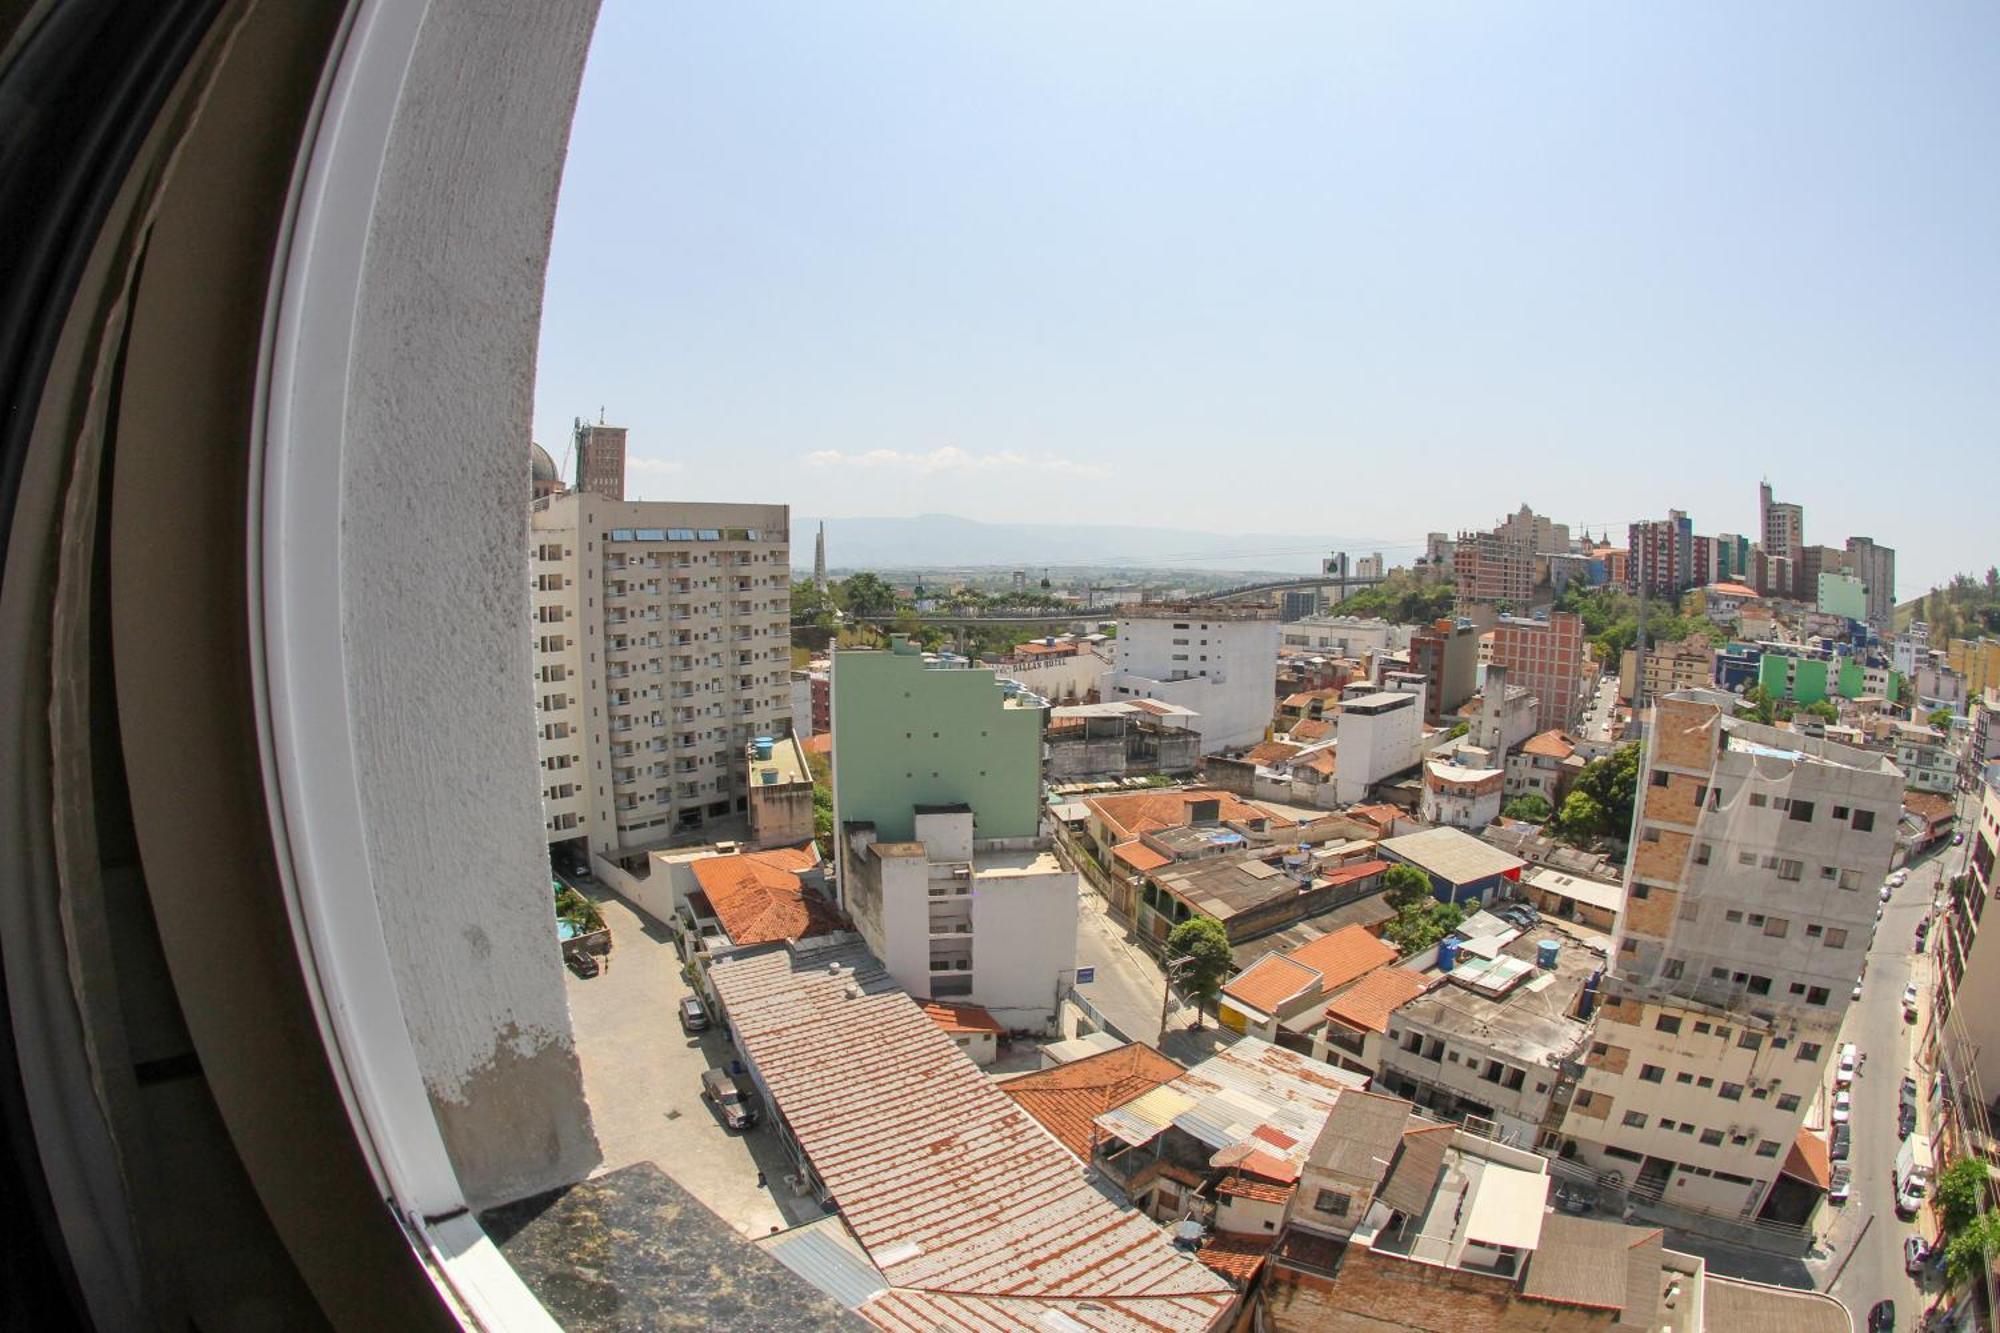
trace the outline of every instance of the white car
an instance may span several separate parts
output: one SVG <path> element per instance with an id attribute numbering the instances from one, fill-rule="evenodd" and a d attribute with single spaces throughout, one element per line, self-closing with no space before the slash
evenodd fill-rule
<path id="1" fill-rule="evenodd" d="M 1843 1087 L 1853 1082 L 1858 1064 L 1858 1051 L 1856 1045 L 1850 1042 L 1844 1045 L 1841 1049 L 1836 1075 L 1836 1084 Z"/>
<path id="2" fill-rule="evenodd" d="M 1901 888 L 1908 880 L 1908 871 L 1900 868 L 1890 875 L 1888 881 L 1889 885 L 1895 888 Z"/>
<path id="3" fill-rule="evenodd" d="M 1862 998 L 1863 988 L 1863 982 L 1857 978 L 1852 991 L 1852 1000 L 1858 1001 Z"/>
<path id="4" fill-rule="evenodd" d="M 1890 901 L 1894 890 L 1896 886 L 1893 880 L 1884 883 L 1880 891 L 1880 901 L 1885 904 Z"/>
<path id="5" fill-rule="evenodd" d="M 1910 983 L 1903 993 L 1901 1002 L 1906 1020 L 1912 1020 L 1916 1017 L 1918 1008 L 1918 990 L 1916 984 Z"/>
<path id="6" fill-rule="evenodd" d="M 1844 1204 L 1851 1195 L 1851 1172 L 1844 1163 L 1833 1167 L 1828 1197 L 1829 1201 L 1836 1204 Z"/>
<path id="7" fill-rule="evenodd" d="M 1851 1114 L 1851 1089 L 1842 1086 L 1836 1093 L 1833 1100 L 1832 1123 L 1839 1124 L 1849 1121 Z"/>

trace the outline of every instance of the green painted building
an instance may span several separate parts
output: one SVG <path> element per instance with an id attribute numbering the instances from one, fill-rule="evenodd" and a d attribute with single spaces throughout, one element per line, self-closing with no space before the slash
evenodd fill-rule
<path id="1" fill-rule="evenodd" d="M 1817 608 L 1822 614 L 1836 615 L 1857 621 L 1867 621 L 1868 595 L 1866 586 L 1860 580 L 1849 575 L 1837 573 L 1821 573 L 1818 577 Z"/>
<path id="2" fill-rule="evenodd" d="M 990 668 L 928 666 L 916 646 L 897 637 L 889 650 L 836 650 L 831 672 L 832 748 L 836 827 L 860 821 L 873 822 L 883 843 L 912 840 L 915 806 L 964 803 L 973 809 L 975 839 L 1028 838 L 1040 832 L 1042 735 L 1045 708 L 1016 705 Z"/>
<path id="3" fill-rule="evenodd" d="M 1850 699 L 1858 698 L 1867 692 L 1866 668 L 1856 657 L 1844 656 L 1833 662 L 1816 658 L 1794 658 L 1779 653 L 1765 652 L 1759 662 L 1758 684 L 1770 699 L 1788 699 L 1800 705 L 1809 705 L 1834 695 Z M 1901 674 L 1891 671 L 1887 675 L 1887 698 L 1896 699 L 1901 683 Z"/>

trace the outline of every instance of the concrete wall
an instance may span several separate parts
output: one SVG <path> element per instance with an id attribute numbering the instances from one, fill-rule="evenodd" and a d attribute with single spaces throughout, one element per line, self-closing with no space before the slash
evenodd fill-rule
<path id="1" fill-rule="evenodd" d="M 359 289 L 341 482 L 343 640 L 349 659 L 360 809 L 402 1003 L 433 1109 L 469 1201 L 478 1208 L 581 1178 L 599 1159 L 576 1058 L 550 904 L 535 721 L 528 589 L 527 444 L 543 275 L 568 128 L 596 6 L 585 0 L 534 7 L 497 24 L 485 4 L 445 0 L 430 5 L 394 115 Z"/>
<path id="2" fill-rule="evenodd" d="M 1183 618 L 1129 618 L 1118 621 L 1115 670 L 1102 678 L 1101 695 L 1108 700 L 1151 697 L 1186 706 L 1199 713 L 1204 754 L 1255 743 L 1262 738 L 1271 720 L 1280 626 L 1276 620 L 1204 620 L 1196 609 Z"/>
<path id="3" fill-rule="evenodd" d="M 1039 828 L 1042 709 L 1002 707 L 1004 696 L 992 671 L 978 668 L 927 670 L 914 647 L 903 651 L 837 651 L 832 669 L 836 822 L 873 821 L 883 842 L 911 839 L 915 805 L 961 802 L 972 805 L 978 838 L 1033 836 Z"/>
<path id="4" fill-rule="evenodd" d="M 1049 873 L 976 875 L 973 886 L 973 998 L 1009 1028 L 1041 1028 L 1054 1019 L 1059 975 L 1075 968 L 1079 880 L 1073 872 L 1057 870 Z"/>
<path id="5" fill-rule="evenodd" d="M 1412 695 L 1410 705 L 1373 715 L 1343 711 L 1338 731 L 1339 739 L 1338 762 L 1335 775 L 1337 801 L 1342 806 L 1365 801 L 1369 788 L 1382 779 L 1416 766 L 1418 761 L 1422 710 L 1420 697 Z"/>

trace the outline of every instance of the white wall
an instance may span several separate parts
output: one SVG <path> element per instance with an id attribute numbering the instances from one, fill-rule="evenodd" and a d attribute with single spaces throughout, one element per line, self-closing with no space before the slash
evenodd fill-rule
<path id="1" fill-rule="evenodd" d="M 1040 1028 L 1053 1020 L 1059 975 L 1075 967 L 1079 880 L 1073 872 L 1058 870 L 1047 873 L 976 874 L 973 901 L 973 998 L 1007 1027 Z"/>
<path id="2" fill-rule="evenodd" d="M 920 856 L 879 858 L 881 873 L 881 916 L 879 936 L 868 941 L 892 977 L 910 994 L 921 999 L 930 997 L 929 899 L 929 862 Z"/>
<path id="3" fill-rule="evenodd" d="M 1368 789 L 1379 780 L 1415 766 L 1419 759 L 1422 714 L 1420 697 L 1410 694 L 1408 704 L 1378 715 L 1343 711 L 1339 722 L 1335 797 L 1342 806 L 1365 801 Z"/>
<path id="4" fill-rule="evenodd" d="M 1015 680 L 1053 703 L 1082 699 L 1092 690 L 1098 688 L 1100 677 L 1113 666 L 1107 658 L 1086 648 L 1073 655 L 1028 663 L 998 667 L 998 677 Z"/>
<path id="5" fill-rule="evenodd" d="M 1181 619 L 1129 618 L 1118 621 L 1115 670 L 1104 675 L 1100 688 L 1103 699 L 1154 698 L 1185 706 L 1201 714 L 1200 728 L 1204 754 L 1249 745 L 1263 739 L 1275 706 L 1276 661 L 1280 630 L 1277 620 L 1204 620 L 1196 609 Z"/>

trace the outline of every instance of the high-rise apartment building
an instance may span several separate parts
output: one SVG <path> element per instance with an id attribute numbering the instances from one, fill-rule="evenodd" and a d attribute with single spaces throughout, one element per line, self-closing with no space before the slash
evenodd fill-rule
<path id="1" fill-rule="evenodd" d="M 747 812 L 748 750 L 755 737 L 791 734 L 788 511 L 787 506 L 611 501 L 584 490 L 538 500 L 531 511 L 531 599 L 547 835 L 550 842 L 584 838 L 598 855 L 649 845 Z"/>
<path id="2" fill-rule="evenodd" d="M 1846 548 L 1850 573 L 1861 581 L 1867 592 L 1867 621 L 1879 629 L 1886 630 L 1890 627 L 1895 606 L 1895 550 L 1878 544 L 1868 537 L 1854 536 L 1847 539 Z"/>
<path id="3" fill-rule="evenodd" d="M 1765 481 L 1759 488 L 1759 503 L 1761 544 L 1767 557 L 1774 559 L 1797 560 L 1804 547 L 1803 506 L 1774 501 L 1772 487 Z"/>
<path id="4" fill-rule="evenodd" d="M 971 999 L 1011 1027 L 1040 1027 L 1052 1018 L 1059 982 L 1075 962 L 1077 878 L 1048 849 L 1041 832 L 1041 753 L 1046 704 L 985 668 L 926 661 L 913 645 L 898 637 L 888 651 L 836 650 L 832 666 L 834 801 L 842 901 L 864 939 L 897 982 L 918 999 Z"/>
<path id="5" fill-rule="evenodd" d="M 1695 584 L 1695 540 L 1690 519 L 1682 511 L 1670 510 L 1667 519 L 1634 523 L 1629 526 L 1629 577 L 1634 591 L 1643 585 L 1650 594 L 1674 596 Z"/>
<path id="6" fill-rule="evenodd" d="M 1578 1159 L 1598 1170 L 1619 1171 L 1640 1195 L 1735 1218 L 1801 1222 L 1818 1201 L 1810 1187 L 1779 1174 L 1821 1085 L 1875 926 L 1876 889 L 1888 871 L 1903 800 L 1903 776 L 1885 757 L 1734 718 L 1731 695 L 1693 689 L 1657 699 L 1649 725 L 1624 896 L 1592 1045 L 1561 1131 Z"/>
<path id="7" fill-rule="evenodd" d="M 1586 646 L 1582 622 L 1574 613 L 1553 612 L 1545 621 L 1503 616 L 1491 632 L 1486 655 L 1489 665 L 1505 668 L 1509 682 L 1528 689 L 1538 699 L 1537 730 L 1575 730 L 1581 711 Z"/>
<path id="8" fill-rule="evenodd" d="M 574 448 L 577 460 L 576 489 L 613 501 L 623 501 L 625 497 L 625 462 L 628 428 L 588 423 L 578 418 L 574 425 Z"/>
<path id="9" fill-rule="evenodd" d="M 1532 599 L 1538 580 L 1537 556 L 1568 552 L 1569 534 L 1568 526 L 1554 523 L 1524 505 L 1489 532 L 1461 533 L 1453 549 L 1452 561 L 1460 605 L 1473 602 L 1505 602 L 1524 610 Z"/>

